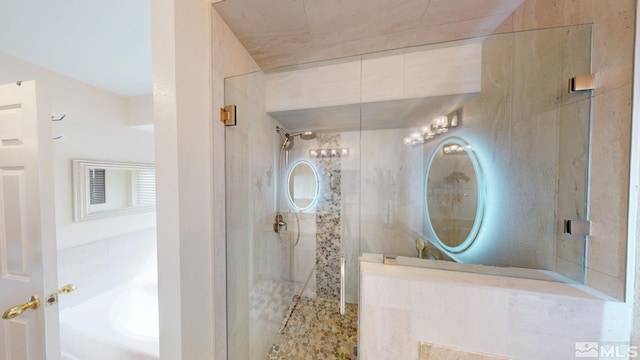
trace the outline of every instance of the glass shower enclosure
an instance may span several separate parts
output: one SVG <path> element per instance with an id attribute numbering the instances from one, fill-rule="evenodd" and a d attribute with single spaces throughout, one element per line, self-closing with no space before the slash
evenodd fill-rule
<path id="1" fill-rule="evenodd" d="M 306 351 L 322 358 L 355 358 L 357 350 L 358 261 L 383 261 L 384 256 L 404 265 L 433 267 L 456 271 L 475 271 L 555 281 L 583 282 L 588 236 L 568 234 L 564 221 L 587 219 L 591 92 L 567 92 L 569 79 L 591 72 L 591 24 L 481 37 L 262 71 L 225 79 L 225 103 L 237 105 L 237 125 L 226 129 L 227 286 L 228 359 L 303 358 Z"/>

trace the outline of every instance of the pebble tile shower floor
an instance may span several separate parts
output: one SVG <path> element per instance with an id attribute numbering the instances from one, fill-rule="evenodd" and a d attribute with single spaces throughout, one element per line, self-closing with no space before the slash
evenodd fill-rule
<path id="1" fill-rule="evenodd" d="M 357 330 L 358 308 L 357 304 L 346 304 L 345 315 L 340 315 L 338 301 L 302 296 L 296 304 L 294 300 L 292 306 L 296 306 L 289 319 L 283 332 L 278 335 L 268 354 L 267 360 L 308 360 L 321 359 L 325 360 L 343 359 L 348 360 L 355 359 L 352 355 L 352 346 L 357 344 Z"/>

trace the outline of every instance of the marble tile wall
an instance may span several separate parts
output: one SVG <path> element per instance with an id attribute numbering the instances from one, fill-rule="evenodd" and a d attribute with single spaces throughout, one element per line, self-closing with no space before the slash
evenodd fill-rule
<path id="1" fill-rule="evenodd" d="M 571 277 L 578 282 L 583 280 L 582 268 L 584 261 L 584 238 L 563 235 L 563 219 L 572 219 L 586 215 L 586 186 L 590 103 L 588 94 L 568 94 L 566 90 L 568 79 L 576 74 L 590 73 L 591 29 L 590 25 L 570 28 L 520 32 L 514 34 L 514 76 L 511 89 L 513 97 L 511 139 L 510 203 L 514 212 L 510 215 L 516 219 L 537 219 L 518 229 L 519 236 L 509 243 L 509 265 L 566 271 L 560 273 Z M 574 265 L 574 270 L 556 268 L 558 255 L 566 262 Z M 553 161 L 532 161 L 532 152 L 536 159 L 552 159 Z M 558 249 L 572 248 L 570 252 L 557 253 Z M 527 206 L 518 206 L 523 199 L 527 199 Z M 509 228 L 516 228 L 517 221 Z M 521 186 L 526 182 L 530 187 Z"/>
<path id="2" fill-rule="evenodd" d="M 586 139 L 589 109 L 588 94 L 564 95 L 567 79 L 575 72 L 589 72 L 590 26 L 583 27 L 550 29 L 544 31 L 497 35 L 483 39 L 482 45 L 475 43 L 402 53 L 397 51 L 365 57 L 362 61 L 363 84 L 362 97 L 376 100 L 417 95 L 412 92 L 429 81 L 417 69 L 431 68 L 430 64 L 442 62 L 460 53 L 471 54 L 482 51 L 479 69 L 471 72 L 481 74 L 479 87 L 467 91 L 482 91 L 463 104 L 463 126 L 450 134 L 464 137 L 477 149 L 489 188 L 487 215 L 474 251 L 459 255 L 458 260 L 465 262 L 556 270 L 577 280 L 582 280 L 584 242 L 570 238 L 556 246 L 556 238 L 561 235 L 562 219 L 576 217 L 584 212 L 585 146 L 574 141 Z M 427 233 L 424 221 L 424 166 L 438 141 L 415 147 L 402 146 L 402 140 L 409 130 L 363 130 L 354 148 L 362 147 L 362 171 L 356 169 L 351 193 L 361 193 L 361 203 L 351 202 L 361 216 L 353 219 L 361 224 L 362 251 L 411 256 L 415 254 L 415 240 Z M 319 93 L 320 86 L 306 82 L 304 74 L 313 73 L 312 64 L 267 74 L 267 88 L 272 91 L 271 96 L 307 106 L 317 107 L 317 99 L 305 105 L 308 91 L 302 90 L 299 97 L 294 96 L 296 87 L 305 87 Z M 340 76 L 353 66 L 333 61 L 319 66 L 315 71 L 335 69 Z M 570 180 L 558 182 L 560 172 Z M 386 67 L 391 69 L 390 76 L 382 69 Z M 461 81 L 455 88 L 464 88 Z M 556 262 L 556 252 L 562 256 Z M 459 62 L 462 67 L 471 63 Z"/>
<path id="3" fill-rule="evenodd" d="M 386 50 L 486 35 L 496 29 L 523 0 L 498 0 L 454 2 L 446 0 L 406 0 L 391 2 L 383 0 L 374 0 L 366 2 L 320 2 L 309 0 L 272 1 L 268 4 L 241 1 L 229 2 L 218 2 L 215 6 L 230 24 L 240 39 L 263 69 L 272 68 L 294 64 L 300 64 Z M 290 21 L 280 21 L 283 17 Z"/>
<path id="4" fill-rule="evenodd" d="M 577 72 L 589 72 L 590 26 L 583 26 L 499 35 L 484 38 L 482 52 L 482 91 L 462 104 L 462 127 L 451 132 L 451 136 L 460 136 L 471 144 L 476 150 L 487 189 L 485 217 L 477 239 L 470 249 L 455 256 L 460 262 L 556 270 L 581 282 L 584 244 L 580 239 L 568 238 L 560 245 L 555 244 L 562 231 L 562 218 L 574 218 L 585 212 L 586 147 L 584 142 L 587 137 L 589 120 L 589 102 L 587 94 L 564 95 L 568 78 Z M 435 141 L 424 144 L 424 159 L 412 159 L 411 165 L 424 164 L 439 142 Z M 416 196 L 424 181 L 416 176 L 407 186 L 416 188 Z M 561 253 L 565 262 L 562 268 L 556 265 L 556 253 Z M 561 173 L 565 178 L 558 180 Z"/>
<path id="5" fill-rule="evenodd" d="M 269 72 L 267 76 L 267 112 L 324 107 L 387 100 L 413 98 L 478 92 L 480 88 L 480 75 L 482 43 L 477 41 L 466 44 L 459 44 L 401 53 L 394 55 L 384 54 L 380 56 L 372 55 L 361 61 L 360 57 L 335 60 L 315 64 L 296 66 Z"/>
<path id="6" fill-rule="evenodd" d="M 78 246 L 65 249 L 58 251 L 58 283 L 62 286 L 70 283 L 76 286 L 76 292 L 60 297 L 60 310 L 80 304 L 117 287 L 122 286 L 133 280 L 142 279 L 157 282 L 157 260 L 156 229 L 152 228 L 101 240 Z"/>
<path id="7" fill-rule="evenodd" d="M 592 98 L 591 177 L 589 206 L 593 229 L 589 242 L 587 281 L 590 286 L 623 300 L 625 294 L 627 243 L 627 205 L 629 177 L 629 159 L 631 116 L 631 91 L 633 64 L 635 2 L 631 0 L 588 0 L 584 1 L 564 0 L 526 0 L 504 23 L 501 29 L 505 31 L 515 31 L 587 23 L 594 23 L 593 58 L 593 71 L 596 75 L 596 88 Z"/>
<path id="8" fill-rule="evenodd" d="M 362 131 L 362 146 L 361 213 L 361 252 L 373 252 L 393 255 L 416 256 L 416 239 L 424 235 L 424 196 L 423 187 L 425 168 L 425 154 L 421 146 L 411 147 L 402 144 L 403 137 L 407 136 L 407 129 L 387 129 L 389 130 Z"/>
<path id="9" fill-rule="evenodd" d="M 631 308 L 603 294 L 596 295 L 587 286 L 577 286 L 561 283 L 472 273 L 387 265 L 362 262 L 361 267 L 360 335 L 359 341 L 360 359 L 417 359 L 420 343 L 425 342 L 464 351 L 515 359 L 571 359 L 575 357 L 576 343 L 591 341 L 628 343 L 632 323 Z"/>

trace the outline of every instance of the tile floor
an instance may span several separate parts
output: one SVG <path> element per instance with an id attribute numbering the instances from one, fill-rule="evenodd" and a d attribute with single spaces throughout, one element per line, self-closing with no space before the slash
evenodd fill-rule
<path id="1" fill-rule="evenodd" d="M 343 316 L 339 314 L 339 302 L 332 300 L 304 296 L 300 298 L 295 297 L 292 304 L 295 308 L 282 331 L 276 338 L 267 356 L 267 360 L 301 360 L 324 359 L 328 360 L 341 359 L 351 360 L 356 358 L 352 356 L 352 345 L 357 344 L 357 330 L 358 308 L 357 304 L 346 304 L 346 310 Z"/>

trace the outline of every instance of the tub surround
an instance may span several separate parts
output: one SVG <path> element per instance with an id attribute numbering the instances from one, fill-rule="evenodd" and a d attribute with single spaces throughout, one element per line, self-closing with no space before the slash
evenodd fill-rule
<path id="1" fill-rule="evenodd" d="M 59 296 L 61 348 L 64 360 L 79 359 L 107 359 L 137 360 L 157 359 L 159 346 L 158 317 L 156 229 L 151 228 L 58 251 L 58 284 L 72 283 L 77 287 L 74 292 Z"/>
<path id="2" fill-rule="evenodd" d="M 159 358 L 159 353 L 157 293 L 157 283 L 144 281 L 130 281 L 124 285 L 104 293 L 76 306 L 68 307 L 60 312 L 60 325 L 62 360 L 86 359 L 97 360 L 153 360 Z"/>
<path id="3" fill-rule="evenodd" d="M 157 282 L 156 228 L 152 228 L 106 239 L 58 251 L 58 282 L 61 286 L 68 283 L 76 285 L 76 291 L 66 295 L 61 295 L 59 305 L 61 311 L 68 307 L 75 306 L 120 286 L 136 278 Z"/>

